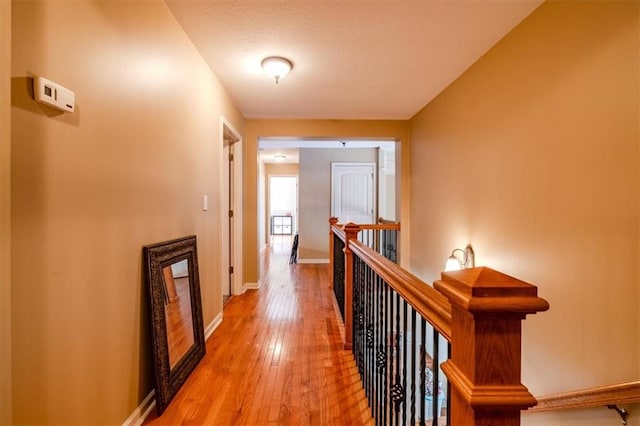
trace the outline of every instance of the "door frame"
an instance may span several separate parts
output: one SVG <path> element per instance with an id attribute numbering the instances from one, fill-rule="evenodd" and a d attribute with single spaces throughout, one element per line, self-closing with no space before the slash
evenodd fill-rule
<path id="1" fill-rule="evenodd" d="M 230 151 L 234 157 L 230 164 L 233 182 L 233 189 L 230 200 L 229 210 L 233 210 L 232 235 L 231 245 L 233 249 L 231 253 L 230 263 L 235 269 L 231 276 L 230 295 L 239 295 L 243 293 L 242 238 L 243 222 L 242 199 L 242 162 L 243 140 L 241 135 L 230 122 L 224 116 L 220 116 L 220 134 L 219 153 L 221 161 L 219 169 L 219 180 L 220 184 L 219 199 L 220 213 L 219 228 L 223 234 L 220 240 L 220 246 L 221 284 L 226 286 L 229 281 L 229 270 L 224 267 L 224 253 L 230 250 L 226 245 L 229 239 L 225 237 L 229 233 L 228 228 L 229 211 L 225 207 L 228 203 L 224 200 L 229 197 L 229 188 L 224 185 L 225 179 L 223 174 L 226 169 L 223 163 L 229 161 L 224 155 L 224 147 L 225 139 L 230 140 L 233 147 Z M 221 286 L 220 301 L 221 305 L 223 292 Z"/>

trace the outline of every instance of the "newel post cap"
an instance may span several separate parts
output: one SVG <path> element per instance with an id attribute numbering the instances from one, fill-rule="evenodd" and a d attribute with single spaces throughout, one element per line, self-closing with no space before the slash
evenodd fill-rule
<path id="1" fill-rule="evenodd" d="M 442 272 L 441 280 L 434 282 L 434 287 L 447 297 L 453 306 L 457 306 L 473 314 L 487 313 L 498 314 L 517 314 L 524 315 L 549 310 L 548 301 L 537 296 L 537 287 L 513 277 L 487 267 L 477 267 L 456 271 Z"/>
<path id="2" fill-rule="evenodd" d="M 348 257 L 347 262 L 349 262 L 351 254 L 350 245 L 350 241 L 357 239 L 357 235 L 360 230 L 360 226 L 351 222 L 350 222 L 343 226 L 346 238 L 345 239 L 345 246 L 344 251 Z M 351 266 L 347 265 L 347 269 Z"/>
<path id="3" fill-rule="evenodd" d="M 343 229 L 348 236 L 356 237 L 355 236 L 361 229 L 361 227 L 354 223 L 350 222 L 345 225 L 344 225 Z"/>

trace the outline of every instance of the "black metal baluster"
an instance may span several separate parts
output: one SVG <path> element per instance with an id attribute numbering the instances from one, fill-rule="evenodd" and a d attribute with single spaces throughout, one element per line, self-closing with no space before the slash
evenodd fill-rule
<path id="1" fill-rule="evenodd" d="M 371 284 L 369 279 L 371 271 L 368 265 L 365 269 L 365 281 L 367 300 L 366 307 L 367 305 L 365 342 L 365 357 L 366 385 L 365 389 L 369 404 L 371 408 L 371 394 L 370 390 L 371 376 L 371 371 L 370 373 L 371 366 L 369 349 L 369 341 L 371 333 L 371 318 L 372 314 L 371 295 Z"/>
<path id="2" fill-rule="evenodd" d="M 376 307 L 375 311 L 375 315 L 373 319 L 374 328 L 373 353 L 373 372 L 374 374 L 372 383 L 373 387 L 373 398 L 375 402 L 375 413 L 376 421 L 379 422 L 379 410 L 378 387 L 378 377 L 379 377 L 377 365 L 377 356 L 378 334 L 379 330 L 378 323 L 379 309 L 380 309 L 378 297 L 378 290 L 379 278 L 377 274 L 373 275 L 374 291 L 374 303 Z"/>
<path id="3" fill-rule="evenodd" d="M 344 252 L 343 252 L 345 245 L 343 241 L 338 236 L 334 234 L 334 261 L 333 266 L 334 270 L 333 275 L 333 289 L 336 300 L 344 323 L 344 273 L 345 265 Z"/>
<path id="4" fill-rule="evenodd" d="M 366 346 L 367 350 L 368 368 L 368 379 L 367 392 L 372 413 L 374 416 L 373 396 L 373 380 L 375 376 L 374 363 L 372 349 L 373 345 L 374 329 L 373 331 L 374 324 L 373 322 L 375 317 L 374 304 L 374 298 L 373 283 L 371 278 L 373 271 L 369 267 L 368 270 L 367 279 L 369 312 L 367 318 L 368 326 Z"/>
<path id="5" fill-rule="evenodd" d="M 383 380 L 383 415 L 382 424 L 387 425 L 387 414 L 389 406 L 389 398 L 388 394 L 389 386 L 388 381 L 389 361 L 392 354 L 389 343 L 389 302 L 390 286 L 385 281 L 384 286 L 384 311 L 383 330 L 384 338 L 383 342 L 385 349 Z"/>
<path id="6" fill-rule="evenodd" d="M 434 328 L 433 339 L 433 362 L 432 371 L 433 375 L 432 394 L 432 405 L 433 425 L 437 426 L 437 420 L 439 416 L 438 409 L 438 405 L 439 363 L 439 334 Z"/>
<path id="7" fill-rule="evenodd" d="M 372 401 L 374 405 L 376 419 L 379 423 L 380 419 L 378 415 L 378 370 L 376 364 L 376 352 L 378 336 L 378 328 L 377 324 L 378 318 L 378 311 L 380 307 L 378 303 L 378 276 L 372 269 L 371 274 L 371 285 L 372 289 L 371 294 L 371 299 L 374 309 L 372 313 L 371 320 L 372 333 L 371 338 L 371 389 Z"/>
<path id="8" fill-rule="evenodd" d="M 364 381 L 363 385 L 368 399 L 369 399 L 368 387 L 369 381 L 369 363 L 367 347 L 367 343 L 369 332 L 370 326 L 369 322 L 370 312 L 369 285 L 367 278 L 369 266 L 365 264 L 363 279 L 365 302 L 365 317 L 364 315 L 365 325 L 363 339 L 363 356 Z"/>
<path id="9" fill-rule="evenodd" d="M 361 288 L 362 284 L 361 273 L 363 263 L 359 257 L 354 256 L 354 281 L 352 298 L 353 296 L 353 329 L 354 327 L 353 336 L 353 345 L 352 350 L 361 379 L 362 381 L 362 373 L 360 356 L 361 350 L 361 338 L 362 330 L 360 321 L 362 313 L 362 293 Z"/>
<path id="10" fill-rule="evenodd" d="M 390 230 L 386 230 L 385 233 L 385 240 L 383 249 L 385 258 L 392 260 L 390 254 L 389 248 L 390 244 L 390 240 L 391 232 Z"/>
<path id="11" fill-rule="evenodd" d="M 393 409 L 394 405 L 393 398 L 393 389 L 394 379 L 393 375 L 394 371 L 394 360 L 396 356 L 396 350 L 394 334 L 394 316 L 395 312 L 394 307 L 394 302 L 396 294 L 394 289 L 390 289 L 389 307 L 389 336 L 388 338 L 390 342 L 389 352 L 390 354 L 388 362 L 388 371 L 387 375 L 389 382 L 389 395 L 388 399 L 389 403 L 388 405 L 389 411 L 389 423 L 393 426 Z"/>
<path id="12" fill-rule="evenodd" d="M 372 336 L 371 347 L 372 361 L 371 370 L 372 374 L 371 379 L 371 397 L 372 413 L 377 419 L 377 380 L 376 357 L 377 325 L 376 323 L 378 315 L 377 284 L 377 275 L 372 271 L 370 276 L 372 284 L 372 302 L 373 306 L 372 319 Z"/>
<path id="13" fill-rule="evenodd" d="M 400 305 L 400 295 L 396 293 L 396 325 L 395 329 L 396 353 L 395 366 L 394 391 L 394 408 L 396 421 L 396 425 L 400 425 L 400 416 L 399 408 L 401 403 L 401 399 L 403 395 L 403 391 L 401 387 L 400 378 Z"/>
<path id="14" fill-rule="evenodd" d="M 426 321 L 422 316 L 420 320 L 421 327 L 420 334 L 421 332 L 420 374 L 420 402 L 421 400 L 420 408 L 420 426 L 426 426 L 426 356 Z"/>
<path id="15" fill-rule="evenodd" d="M 354 359 L 356 352 L 357 327 L 358 305 L 358 285 L 359 287 L 358 273 L 360 265 L 360 259 L 354 255 L 353 258 L 352 286 L 352 350 L 354 354 Z"/>
<path id="16" fill-rule="evenodd" d="M 415 403 L 416 391 L 415 387 L 416 369 L 416 311 L 411 307 L 411 331 L 412 335 L 411 342 L 411 367 L 410 371 L 411 383 L 411 389 L 410 393 L 411 397 L 410 410 L 410 424 L 415 425 L 415 416 L 416 408 Z"/>
<path id="17" fill-rule="evenodd" d="M 362 378 L 363 386 L 366 381 L 366 342 L 367 313 L 367 302 L 366 279 L 366 270 L 367 266 L 363 261 L 360 273 L 361 279 L 361 297 L 360 295 L 361 303 L 361 329 L 360 354 L 361 366 L 360 366 Z"/>
<path id="18" fill-rule="evenodd" d="M 360 313 L 361 317 L 360 322 L 360 331 L 359 354 L 360 365 L 359 368 L 361 376 L 361 380 L 365 383 L 365 369 L 364 346 L 365 342 L 364 338 L 366 330 L 366 298 L 365 275 L 365 271 L 366 265 L 361 260 L 360 272 L 359 270 L 360 282 Z"/>
<path id="19" fill-rule="evenodd" d="M 362 328 L 362 343 L 361 347 L 362 367 L 362 385 L 366 393 L 368 380 L 367 379 L 368 372 L 367 371 L 367 329 L 369 325 L 367 318 L 369 314 L 369 295 L 367 292 L 367 270 L 368 266 L 364 264 L 361 271 L 362 277 L 362 317 L 363 321 Z"/>
<path id="20" fill-rule="evenodd" d="M 376 334 L 377 338 L 376 365 L 376 373 L 377 371 L 376 379 L 377 387 L 376 391 L 377 405 L 377 416 L 382 422 L 382 410 L 383 406 L 382 399 L 382 392 L 383 388 L 382 383 L 382 377 L 384 373 L 384 346 L 383 342 L 384 338 L 383 327 L 382 320 L 383 322 L 383 312 L 384 308 L 383 303 L 383 283 L 381 277 L 377 276 L 377 287 L 378 305 L 377 330 Z"/>
<path id="21" fill-rule="evenodd" d="M 451 386 L 448 380 L 447 382 L 446 397 L 447 406 L 446 404 L 446 425 L 449 426 L 451 425 L 450 417 L 451 399 Z M 447 359 L 451 359 L 451 343 L 447 341 Z"/>
<path id="22" fill-rule="evenodd" d="M 361 318 L 362 316 L 360 334 L 361 334 L 359 350 L 360 364 L 360 369 L 363 385 L 363 387 L 366 382 L 365 357 L 365 347 L 366 325 L 367 306 L 366 291 L 366 284 L 365 277 L 367 265 L 363 262 L 362 263 L 360 273 L 360 278 L 361 282 L 360 286 L 361 296 L 360 294 L 361 306 Z"/>
<path id="23" fill-rule="evenodd" d="M 406 375 L 407 371 L 407 318 L 408 314 L 407 309 L 408 303 L 403 299 L 403 354 L 402 377 L 403 399 L 403 424 L 407 423 L 406 397 L 407 381 Z"/>

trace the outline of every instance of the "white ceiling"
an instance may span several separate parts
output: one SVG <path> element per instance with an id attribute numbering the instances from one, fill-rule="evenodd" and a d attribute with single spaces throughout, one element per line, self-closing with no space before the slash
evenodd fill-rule
<path id="1" fill-rule="evenodd" d="M 164 0 L 179 23 L 210 66 L 246 118 L 395 119 L 408 119 L 414 115 L 540 4 L 542 0 L 264 0 Z M 273 55 L 285 56 L 295 64 L 292 72 L 277 85 L 261 71 L 261 59 Z"/>

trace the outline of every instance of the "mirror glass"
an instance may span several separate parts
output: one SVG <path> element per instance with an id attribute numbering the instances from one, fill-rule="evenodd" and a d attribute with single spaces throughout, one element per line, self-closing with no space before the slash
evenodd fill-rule
<path id="1" fill-rule="evenodd" d="M 194 343 L 194 339 L 192 313 L 190 299 L 189 278 L 188 261 L 185 259 L 163 268 L 163 277 L 165 288 L 165 317 L 167 333 L 167 338 L 170 368 L 174 368 L 177 363 Z"/>
<path id="2" fill-rule="evenodd" d="M 152 332 L 152 344 L 155 379 L 156 410 L 161 415 L 187 378 L 205 354 L 204 332 L 199 281 L 196 236 L 190 236 L 143 247 L 146 270 L 146 278 L 149 292 Z"/>

